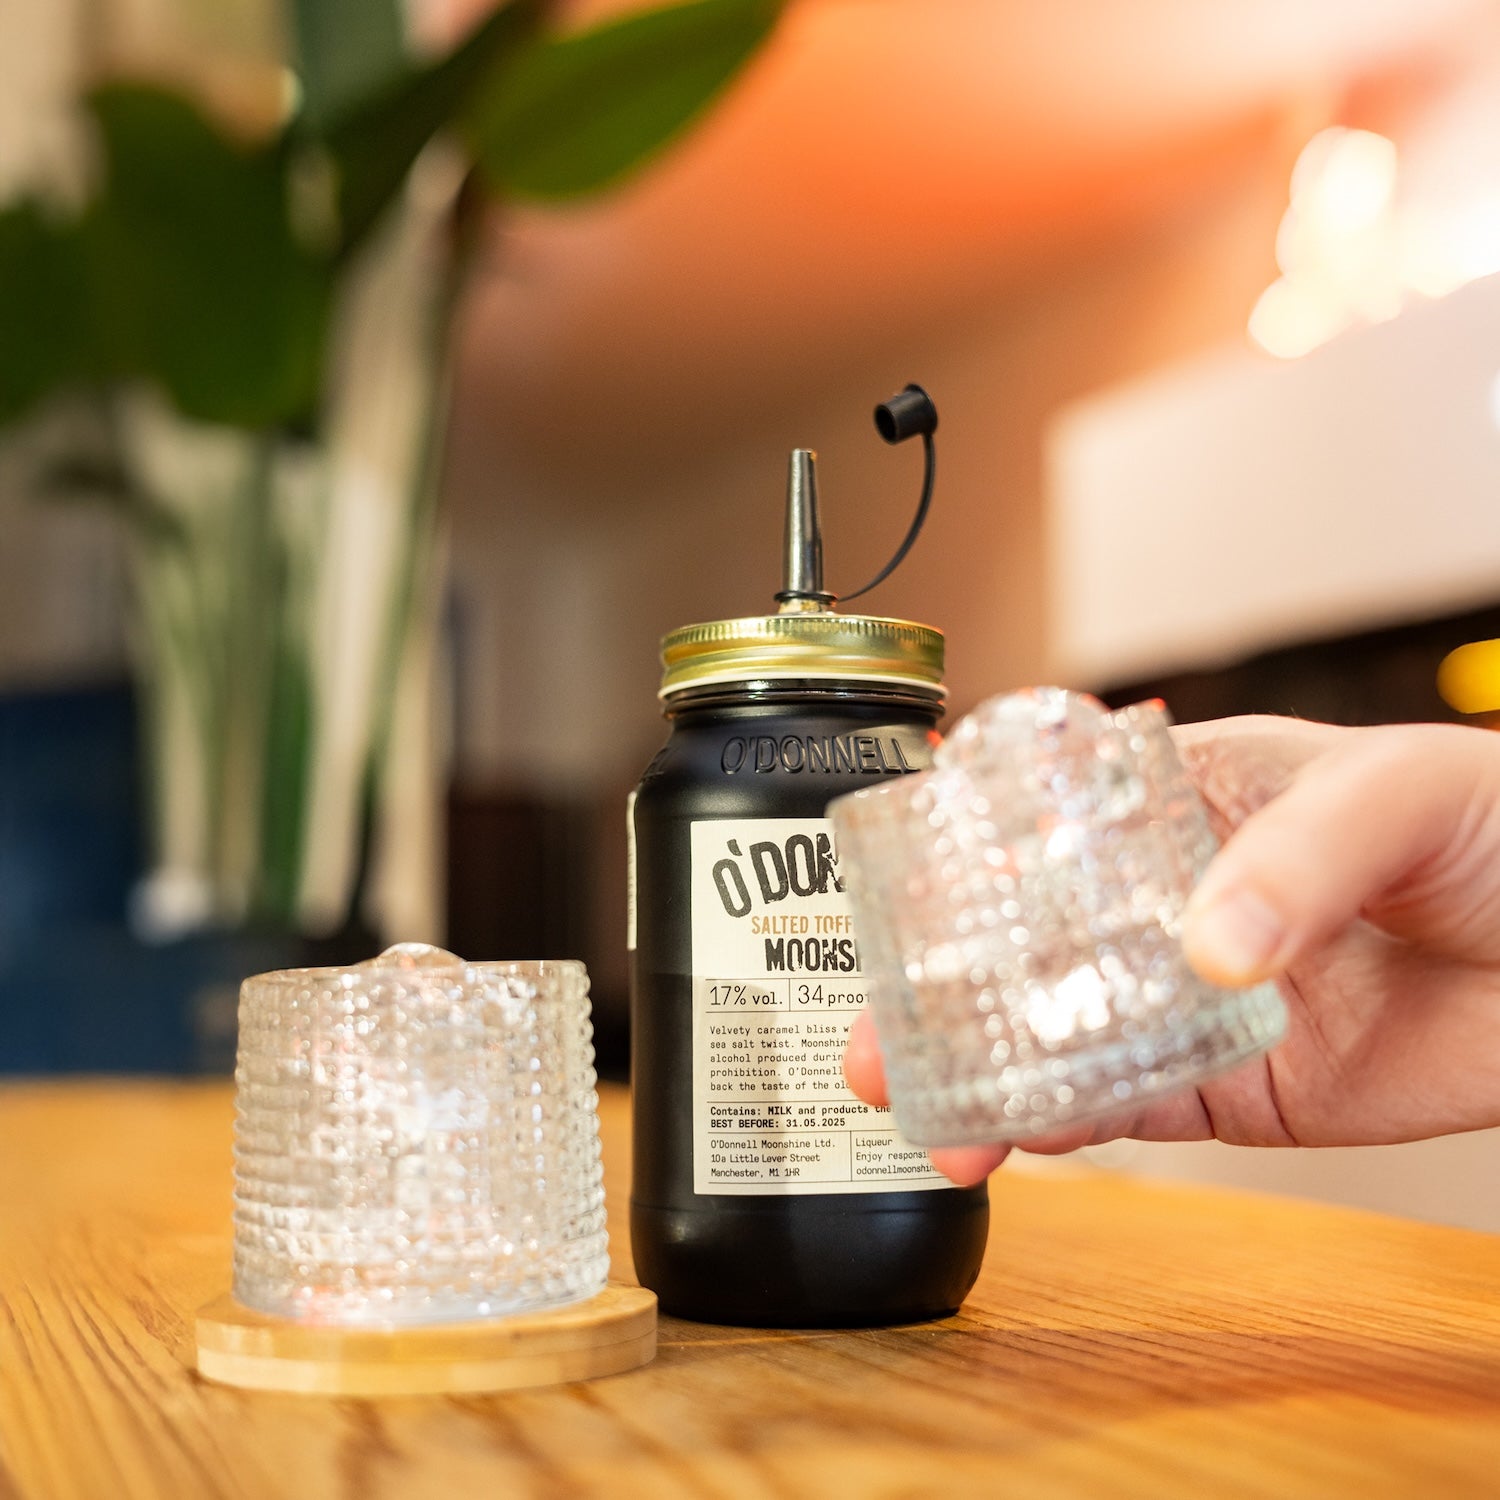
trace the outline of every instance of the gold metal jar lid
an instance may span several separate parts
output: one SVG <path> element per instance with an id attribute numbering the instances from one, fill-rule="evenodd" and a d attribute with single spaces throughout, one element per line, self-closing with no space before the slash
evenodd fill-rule
<path id="1" fill-rule="evenodd" d="M 944 637 L 940 630 L 914 622 L 813 609 L 689 625 L 669 633 L 662 642 L 663 677 L 659 695 L 663 700 L 686 690 L 714 684 L 777 679 L 840 679 L 897 684 L 925 689 L 943 697 Z"/>

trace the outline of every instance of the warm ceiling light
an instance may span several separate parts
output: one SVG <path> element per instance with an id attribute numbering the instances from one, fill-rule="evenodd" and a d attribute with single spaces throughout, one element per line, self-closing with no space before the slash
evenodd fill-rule
<path id="1" fill-rule="evenodd" d="M 1395 210 L 1398 163 L 1394 142 L 1373 132 L 1333 127 L 1314 136 L 1300 154 L 1292 174 L 1290 201 L 1277 235 L 1276 252 L 1282 275 L 1260 298 L 1250 318 L 1250 335 L 1263 349 L 1284 358 L 1307 353 L 1346 328 L 1395 316 L 1403 301 Z"/>
<path id="2" fill-rule="evenodd" d="M 1249 321 L 1249 334 L 1257 345 L 1278 357 L 1293 358 L 1311 351 L 1346 329 L 1393 319 L 1413 297 L 1441 297 L 1483 276 L 1500 272 L 1500 192 L 1485 190 L 1458 203 L 1421 210 L 1401 201 L 1397 149 L 1390 139 L 1372 132 L 1339 127 L 1319 132 L 1303 149 L 1293 170 L 1289 203 L 1278 231 L 1275 254 L 1282 274 L 1260 297 Z"/>
<path id="3" fill-rule="evenodd" d="M 1291 359 L 1310 352 L 1341 332 L 1352 320 L 1344 311 L 1338 298 L 1330 295 L 1311 278 L 1303 276 L 1283 276 L 1266 289 L 1252 311 L 1248 325 L 1250 336 L 1264 350 L 1280 358 Z"/>

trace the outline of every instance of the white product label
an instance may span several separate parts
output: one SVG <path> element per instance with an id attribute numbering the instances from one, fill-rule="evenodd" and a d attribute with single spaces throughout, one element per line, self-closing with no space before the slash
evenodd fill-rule
<path id="1" fill-rule="evenodd" d="M 951 1186 L 931 1168 L 925 1152 L 900 1138 L 888 1112 L 859 1102 L 843 1081 L 844 1040 L 867 995 L 830 824 L 822 818 L 695 821 L 691 829 L 691 899 L 693 990 L 694 1191 L 701 1194 L 790 1195 L 924 1189 Z"/>
<path id="2" fill-rule="evenodd" d="M 627 798 L 626 815 L 627 858 L 627 893 L 626 942 L 627 952 L 634 952 L 637 947 L 637 851 L 635 825 L 635 811 L 638 793 L 632 790 Z"/>

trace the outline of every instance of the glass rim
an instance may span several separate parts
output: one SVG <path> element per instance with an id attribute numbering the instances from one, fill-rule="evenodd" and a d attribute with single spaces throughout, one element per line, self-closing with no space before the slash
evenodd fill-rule
<path id="1" fill-rule="evenodd" d="M 856 807 L 873 811 L 882 803 L 900 802 L 904 808 L 912 798 L 928 787 L 972 785 L 977 774 L 964 765 L 933 764 L 921 771 L 893 777 L 840 795 L 828 803 L 828 815 L 833 816 L 836 808 L 841 816 L 850 816 Z M 1171 745 L 1170 731 L 1175 722 L 1164 700 L 1154 696 L 1116 709 L 1106 709 L 1106 717 L 1117 730 L 1163 735 Z M 877 816 L 887 816 L 882 810 Z"/>
<path id="2" fill-rule="evenodd" d="M 241 986 L 271 989 L 345 981 L 344 987 L 354 991 L 374 982 L 388 982 L 393 979 L 413 984 L 453 978 L 466 985 L 501 979 L 542 979 L 555 976 L 589 980 L 585 962 L 575 959 L 461 960 L 455 964 L 405 965 L 398 962 L 383 963 L 376 959 L 361 965 L 295 967 L 258 973 L 245 977 Z"/>

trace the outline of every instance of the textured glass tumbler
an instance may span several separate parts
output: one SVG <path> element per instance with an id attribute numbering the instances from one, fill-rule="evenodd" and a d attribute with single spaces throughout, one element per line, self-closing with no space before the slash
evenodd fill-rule
<path id="1" fill-rule="evenodd" d="M 1216 848 L 1203 805 L 1177 755 L 1162 706 L 1146 703 L 1112 714 L 1094 699 L 1050 688 L 991 700 L 961 722 L 935 755 L 933 769 L 839 798 L 828 808 L 848 886 L 896 1121 L 907 1139 L 928 1147 L 1023 1139 L 1124 1110 L 1227 1069 L 1273 1045 L 1285 1028 L 1284 1006 L 1274 984 L 1230 992 L 1205 983 L 1186 965 L 1178 931 L 1186 900 Z"/>
<path id="2" fill-rule="evenodd" d="M 367 1326 L 431 1323 L 537 1310 L 591 1297 L 605 1286 L 608 1263 L 587 972 L 576 962 L 466 963 L 439 949 L 398 947 L 355 969 L 290 970 L 248 978 L 240 999 L 234 1209 L 234 1296 L 248 1308 L 303 1321 Z"/>

